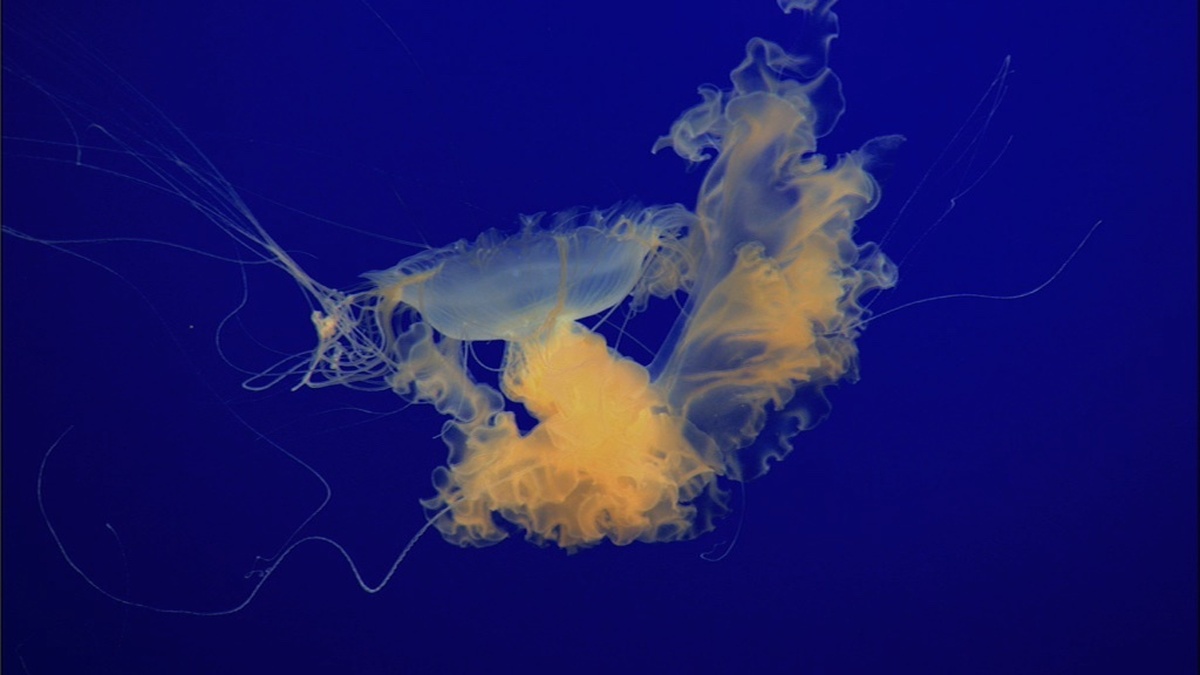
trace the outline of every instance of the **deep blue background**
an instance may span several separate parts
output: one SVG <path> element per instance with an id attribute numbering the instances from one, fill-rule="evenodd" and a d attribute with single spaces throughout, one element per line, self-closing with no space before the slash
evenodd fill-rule
<path id="1" fill-rule="evenodd" d="M 70 555 L 103 588 L 141 603 L 215 611 L 240 602 L 255 555 L 269 555 L 322 496 L 317 482 L 256 435 L 264 434 L 327 476 L 334 500 L 306 532 L 337 537 L 374 583 L 423 519 L 416 499 L 430 495 L 429 471 L 444 460 L 435 412 L 401 407 L 395 396 L 334 390 L 248 393 L 214 348 L 218 323 L 242 297 L 238 267 L 160 246 L 124 243 L 74 248 L 122 274 L 8 236 L 3 239 L 3 667 L 6 672 L 616 672 L 1195 672 L 1197 663 L 1196 424 L 1196 6 L 1190 1 L 1165 2 L 844 3 L 832 64 L 845 83 L 848 111 L 822 150 L 844 152 L 879 134 L 904 133 L 910 141 L 889 160 L 882 206 L 861 223 L 864 239 L 880 238 L 931 165 L 936 167 L 887 242 L 900 258 L 979 171 L 937 159 L 1011 53 L 1010 90 L 979 149 L 976 167 L 990 163 L 1010 135 L 1012 144 L 989 173 L 903 263 L 901 287 L 878 300 L 876 310 L 950 292 L 1019 293 L 1049 276 L 1097 219 L 1105 223 L 1056 283 L 1024 301 L 944 301 L 902 311 L 873 323 L 861 341 L 862 381 L 831 390 L 834 414 L 764 479 L 749 484 L 736 514 L 703 540 L 675 545 L 602 546 L 572 556 L 513 540 L 485 550 L 458 550 L 432 535 L 421 541 L 384 592 L 363 594 L 332 548 L 299 548 L 242 613 L 212 619 L 128 609 L 91 589 L 64 561 L 36 508 L 36 468 L 57 435 L 72 428 L 46 466 L 44 504 Z M 705 82 L 723 83 L 752 35 L 790 42 L 798 25 L 769 2 L 683 3 L 420 3 L 422 8 L 373 3 L 400 40 L 363 4 L 350 2 L 78 3 L 54 0 L 37 12 L 5 6 L 4 62 L 81 98 L 93 91 L 74 68 L 100 57 L 179 125 L 241 191 L 267 228 L 323 282 L 347 287 L 359 272 L 389 266 L 414 250 L 308 217 L 435 246 L 515 222 L 516 214 L 634 200 L 691 203 L 701 175 L 672 155 L 647 152 Z M 72 132 L 45 95 L 5 72 L 3 223 L 44 238 L 141 236 L 232 254 L 227 238 L 182 202 L 117 177 L 73 166 Z M 221 334 L 228 360 L 252 371 L 311 344 L 306 304 L 278 270 L 250 269 L 245 325 Z M 90 121 L 153 133 L 156 122 L 109 80 Z M 661 304 L 633 329 L 651 341 L 675 315 Z M 736 547 L 718 564 L 699 559 L 741 526 Z M 131 167 L 127 156 L 88 152 L 89 161 L 119 172 Z M 104 140 L 83 127 L 83 145 Z"/>

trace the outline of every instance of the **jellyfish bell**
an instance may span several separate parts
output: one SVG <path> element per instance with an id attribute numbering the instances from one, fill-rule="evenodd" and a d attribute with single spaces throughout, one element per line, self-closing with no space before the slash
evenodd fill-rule
<path id="1" fill-rule="evenodd" d="M 561 321 L 572 321 L 596 315 L 624 301 L 639 283 L 652 255 L 678 238 L 691 218 L 682 205 L 662 208 L 594 211 L 582 218 L 586 223 L 579 225 L 574 214 L 559 215 L 557 226 L 548 230 L 540 227 L 537 218 L 527 219 L 520 233 L 509 238 L 490 231 L 473 242 L 460 241 L 450 246 L 412 256 L 387 270 L 364 274 L 388 303 L 402 303 L 418 312 L 429 325 L 446 337 L 465 341 L 494 340 L 523 343 Z"/>

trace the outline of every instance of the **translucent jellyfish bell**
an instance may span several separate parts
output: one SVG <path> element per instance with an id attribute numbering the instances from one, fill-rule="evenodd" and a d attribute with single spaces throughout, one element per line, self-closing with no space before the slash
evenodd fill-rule
<path id="1" fill-rule="evenodd" d="M 414 256 L 385 271 L 364 275 L 394 300 L 415 309 L 426 323 L 444 336 L 462 341 L 497 340 L 522 343 L 559 321 L 572 321 L 599 314 L 625 300 L 639 283 L 649 256 L 665 244 L 675 240 L 691 215 L 680 206 L 626 212 L 591 212 L 588 224 L 579 226 L 574 216 L 559 217 L 557 225 L 549 230 L 538 227 L 538 218 L 529 218 L 521 234 L 506 238 L 490 232 L 470 243 L 462 241 L 450 246 Z"/>

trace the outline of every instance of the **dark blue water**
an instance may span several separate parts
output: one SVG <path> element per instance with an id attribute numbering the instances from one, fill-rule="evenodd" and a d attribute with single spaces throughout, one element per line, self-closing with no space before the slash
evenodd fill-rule
<path id="1" fill-rule="evenodd" d="M 1051 276 L 1098 219 L 1105 222 L 1053 285 L 1022 301 L 947 300 L 899 311 L 871 324 L 860 342 L 862 381 L 830 390 L 834 413 L 767 476 L 733 492 L 734 513 L 703 539 L 680 544 L 601 546 L 572 555 L 512 539 L 488 549 L 456 549 L 432 533 L 420 541 L 381 593 L 363 593 L 337 550 L 315 543 L 296 548 L 241 612 L 220 618 L 158 613 L 115 602 L 87 583 L 139 604 L 207 612 L 238 606 L 254 587 L 255 556 L 271 556 L 324 497 L 320 481 L 282 453 L 286 449 L 326 478 L 333 498 L 301 534 L 335 537 L 374 585 L 422 523 L 431 470 L 445 461 L 438 415 L 386 393 L 240 388 L 246 376 L 311 345 L 310 309 L 288 276 L 265 266 L 244 268 L 179 249 L 130 241 L 70 247 L 94 262 L 7 236 L 3 240 L 3 669 L 11 673 L 414 672 L 1194 672 L 1197 664 L 1196 423 L 1196 11 L 1193 3 L 1008 3 L 968 8 L 845 1 L 831 60 L 847 95 L 846 115 L 821 148 L 832 156 L 885 133 L 909 137 L 882 167 L 883 203 L 860 224 L 863 239 L 881 239 L 901 265 L 901 285 L 874 302 L 877 312 L 943 293 L 1019 294 Z M 114 173 L 150 176 L 89 121 L 124 139 L 148 139 L 194 163 L 198 157 L 155 113 L 173 121 L 238 189 L 260 221 L 319 280 L 342 287 L 417 250 L 396 240 L 439 245 L 516 223 L 517 214 L 623 202 L 692 204 L 702 172 L 650 147 L 707 82 L 723 85 L 753 35 L 799 49 L 802 23 L 768 2 L 591 4 L 551 2 L 438 8 L 334 3 L 103 4 L 76 8 L 62 0 L 5 12 L 5 73 L 3 224 L 44 239 L 141 237 L 247 258 L 215 226 L 179 199 Z M 649 348 L 625 347 L 645 363 L 677 312 L 662 302 L 629 327 Z M 38 507 L 38 470 L 48 448 L 69 428 L 43 472 L 43 505 L 64 549 L 60 551 Z M 1000 106 L 986 94 L 1011 54 Z M 80 146 L 86 162 L 109 172 L 73 166 Z"/>

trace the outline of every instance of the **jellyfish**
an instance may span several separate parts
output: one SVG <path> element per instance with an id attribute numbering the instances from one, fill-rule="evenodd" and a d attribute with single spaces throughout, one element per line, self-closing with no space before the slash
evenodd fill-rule
<path id="1" fill-rule="evenodd" d="M 826 415 L 825 387 L 857 376 L 857 338 L 863 326 L 863 294 L 895 284 L 896 268 L 876 246 L 854 241 L 856 222 L 876 204 L 879 191 L 867 168 L 886 138 L 831 160 L 816 152 L 816 139 L 841 110 L 837 80 L 826 67 L 805 75 L 806 60 L 790 55 L 774 42 L 752 39 L 727 91 L 702 87 L 701 102 L 683 114 L 653 148 L 673 150 L 688 162 L 709 164 L 694 206 L 627 206 L 527 220 L 510 237 L 496 231 L 409 257 L 387 270 L 368 272 L 366 289 L 344 293 L 315 282 L 262 230 L 253 235 L 317 300 L 312 319 L 320 342 L 300 369 L 268 374 L 271 381 L 296 372 L 303 387 L 340 385 L 391 391 L 410 402 L 432 405 L 447 418 L 442 434 L 449 451 L 447 463 L 434 472 L 435 495 L 422 502 L 445 539 L 465 547 L 492 544 L 519 530 L 530 540 L 572 550 L 600 543 L 662 542 L 690 538 L 708 529 L 723 503 L 722 481 L 754 479 L 790 451 L 794 436 Z M 628 301 L 631 311 L 645 310 L 654 298 L 672 298 L 682 307 L 664 345 L 647 365 L 625 356 L 582 322 Z M 505 354 L 497 387 L 477 380 L 470 369 L 470 344 L 502 340 Z M 513 407 L 522 407 L 536 423 L 521 429 Z"/>
<path id="2" fill-rule="evenodd" d="M 388 269 L 366 272 L 363 286 L 344 291 L 316 281 L 262 225 L 210 163 L 195 164 L 145 138 L 145 150 L 112 138 L 169 190 L 181 196 L 243 246 L 289 274 L 312 299 L 316 348 L 266 370 L 245 384 L 255 390 L 292 378 L 296 388 L 342 386 L 392 393 L 411 404 L 431 405 L 443 416 L 447 462 L 433 472 L 433 494 L 420 503 L 445 540 L 463 546 L 491 545 L 517 532 L 533 542 L 573 551 L 607 541 L 616 544 L 686 540 L 709 530 L 725 508 L 727 485 L 759 477 L 791 451 L 797 435 L 825 418 L 828 386 L 857 379 L 857 342 L 867 315 L 863 296 L 896 284 L 897 268 L 876 245 L 855 241 L 857 223 L 880 199 L 870 164 L 898 138 L 874 138 L 857 150 L 830 158 L 817 152 L 817 139 L 831 130 L 843 108 L 840 83 L 827 65 L 827 51 L 837 28 L 830 2 L 780 1 L 784 10 L 803 9 L 820 29 L 816 51 L 801 57 L 766 39 L 751 38 L 727 88 L 701 87 L 699 103 L 683 112 L 651 149 L 669 150 L 704 173 L 693 206 L 626 204 L 524 219 L 514 234 L 496 230 L 407 257 Z M 679 308 L 663 343 L 645 363 L 624 354 L 586 322 L 622 307 L 631 313 Z M 482 341 L 503 343 L 503 361 L 494 384 L 474 371 L 471 353 Z"/>

